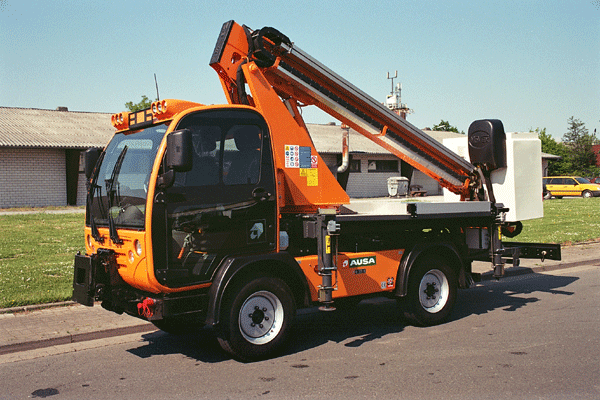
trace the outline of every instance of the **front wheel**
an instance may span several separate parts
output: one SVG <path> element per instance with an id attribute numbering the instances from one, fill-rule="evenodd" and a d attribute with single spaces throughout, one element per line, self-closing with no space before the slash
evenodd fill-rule
<path id="1" fill-rule="evenodd" d="M 223 312 L 220 326 L 217 337 L 220 344 L 223 349 L 237 358 L 244 361 L 252 361 L 270 357 L 282 349 L 289 335 L 295 314 L 295 303 L 288 285 L 282 279 L 270 277 L 261 277 L 242 284 L 236 285 L 229 291 L 226 302 L 223 306 Z"/>
<path id="2" fill-rule="evenodd" d="M 436 256 L 425 256 L 414 265 L 409 276 L 409 283 L 407 297 L 405 303 L 407 308 L 404 315 L 417 325 L 428 326 L 439 324 L 446 321 L 455 303 L 457 291 L 457 279 L 455 271 L 441 258 Z"/>
<path id="3" fill-rule="evenodd" d="M 587 190 L 586 190 L 582 193 L 582 197 L 585 198 L 589 198 L 593 197 L 593 193 L 591 191 Z"/>

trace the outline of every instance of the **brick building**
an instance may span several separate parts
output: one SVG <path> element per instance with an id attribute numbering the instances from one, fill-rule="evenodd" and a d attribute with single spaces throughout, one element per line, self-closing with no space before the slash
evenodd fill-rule
<path id="1" fill-rule="evenodd" d="M 73 112 L 62 107 L 52 110 L 0 107 L 0 207 L 85 205 L 86 190 L 81 158 L 82 150 L 92 147 L 104 147 L 114 133 L 110 120 L 111 113 Z M 385 150 L 354 131 L 350 129 L 350 144 L 351 162 L 348 175 L 347 191 L 351 197 L 374 197 L 387 196 L 387 178 L 411 175 L 412 183 L 421 185 L 430 194 L 442 193 L 437 182 L 418 171 L 411 172 L 404 163 Z M 342 130 L 339 125 L 327 125 L 307 124 L 318 152 L 335 175 L 341 160 L 341 144 Z M 427 132 L 438 140 L 453 134 L 446 132 Z"/>
<path id="2" fill-rule="evenodd" d="M 592 147 L 592 151 L 596 156 L 596 166 L 599 166 L 600 168 L 600 144 L 598 145 L 593 145 Z"/>
<path id="3" fill-rule="evenodd" d="M 53 110 L 0 107 L 0 208 L 31 206 L 60 206 L 85 204 L 85 180 L 80 159 L 81 151 L 91 147 L 103 147 L 115 131 L 110 122 L 110 114 L 81 112 L 71 112 L 63 107 Z"/>
<path id="4" fill-rule="evenodd" d="M 86 193 L 85 179 L 81 157 L 82 151 L 91 147 L 103 148 L 115 132 L 110 122 L 111 113 L 73 112 L 63 107 L 53 110 L 0 107 L 0 208 L 31 206 L 51 206 L 84 205 Z M 346 190 L 351 197 L 358 198 L 388 196 L 387 178 L 403 176 L 410 179 L 412 185 L 420 185 L 429 196 L 443 193 L 438 183 L 418 170 L 414 170 L 386 150 L 351 129 L 349 135 L 350 164 L 346 177 L 347 181 Z M 338 125 L 307 124 L 316 149 L 332 172 L 337 176 L 337 167 L 341 164 L 342 142 L 342 128 Z M 465 136 L 450 132 L 424 131 L 440 143 L 444 138 Z"/>

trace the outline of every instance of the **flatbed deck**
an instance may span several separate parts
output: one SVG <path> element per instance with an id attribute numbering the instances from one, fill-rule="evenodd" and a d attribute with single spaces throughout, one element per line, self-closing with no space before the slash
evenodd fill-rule
<path id="1" fill-rule="evenodd" d="M 343 206 L 341 214 L 336 218 L 339 222 L 395 220 L 408 220 L 416 218 L 423 219 L 483 217 L 489 217 L 493 216 L 492 206 L 490 202 L 410 202 L 393 200 L 375 199 L 372 201 L 361 199 L 351 201 L 350 205 Z"/>

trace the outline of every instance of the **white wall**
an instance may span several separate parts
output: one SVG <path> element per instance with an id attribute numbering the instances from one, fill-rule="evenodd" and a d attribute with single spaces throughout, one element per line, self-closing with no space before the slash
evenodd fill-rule
<path id="1" fill-rule="evenodd" d="M 351 160 L 360 160 L 361 166 L 361 173 L 350 171 L 346 191 L 350 197 L 357 198 L 384 197 L 388 197 L 387 180 L 390 177 L 397 177 L 401 176 L 400 171 L 396 172 L 368 172 L 368 160 L 398 160 L 398 165 L 400 169 L 400 162 L 394 155 L 370 154 L 358 154 L 354 153 Z M 332 154 L 323 154 L 322 157 L 332 172 L 336 175 L 337 165 L 337 156 Z"/>
<path id="2" fill-rule="evenodd" d="M 32 207 L 51 206 L 66 206 L 66 188 L 65 151 L 61 149 L 0 148 L 0 208 L 34 206 Z"/>

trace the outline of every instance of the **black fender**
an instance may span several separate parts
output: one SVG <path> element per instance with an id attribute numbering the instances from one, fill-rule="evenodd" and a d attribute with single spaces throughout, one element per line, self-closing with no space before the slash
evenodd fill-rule
<path id="1" fill-rule="evenodd" d="M 416 245 L 402 259 L 398 271 L 396 288 L 394 294 L 401 297 L 407 295 L 408 285 L 408 278 L 415 262 L 422 256 L 428 254 L 433 254 L 440 255 L 449 262 L 450 266 L 456 271 L 460 286 L 463 287 L 466 268 L 466 264 L 464 258 L 454 244 L 449 242 L 435 242 L 431 243 L 420 243 Z"/>
<path id="2" fill-rule="evenodd" d="M 248 279 L 263 275 L 279 277 L 287 283 L 292 291 L 295 301 L 299 308 L 310 306 L 310 291 L 308 283 L 304 274 L 296 260 L 288 252 L 280 252 L 245 256 L 233 256 L 225 258 L 221 263 L 215 275 L 208 294 L 209 298 L 206 319 L 206 325 L 216 326 L 220 321 L 221 306 L 227 290 L 236 278 Z"/>

